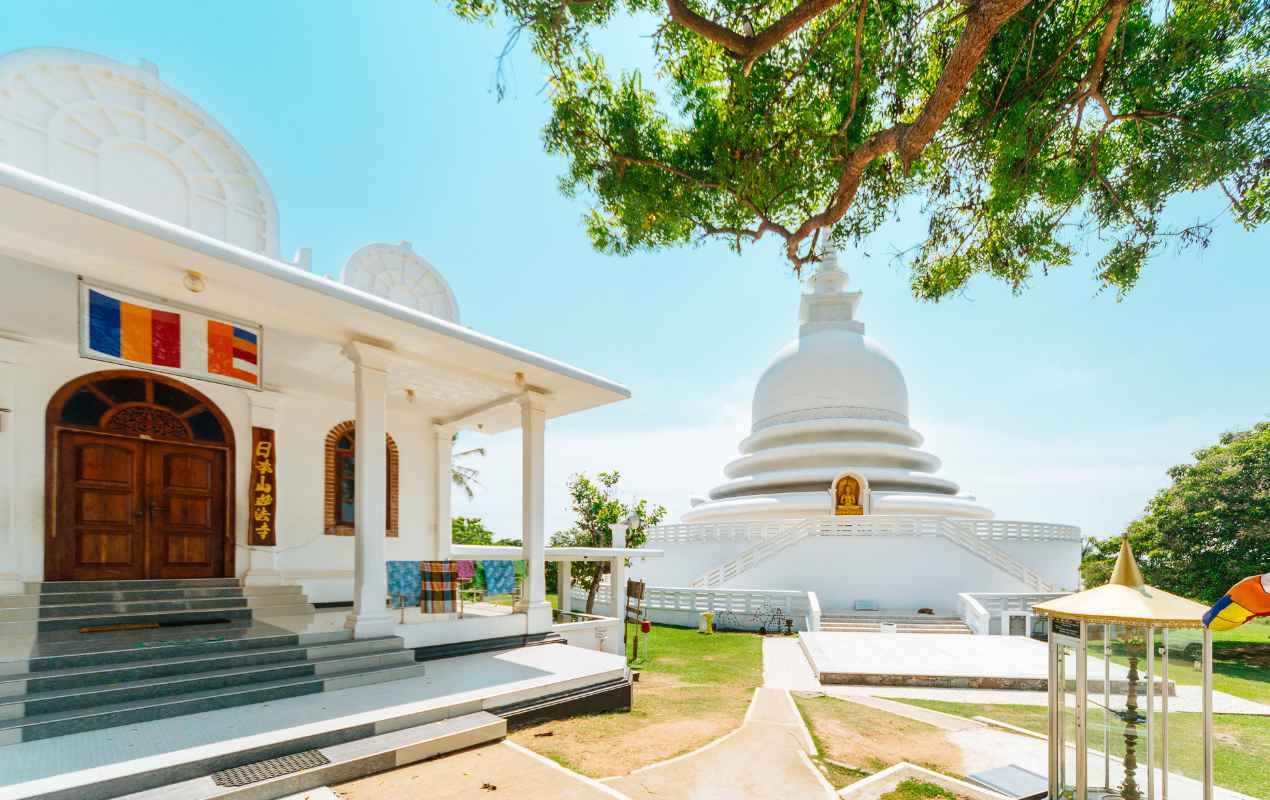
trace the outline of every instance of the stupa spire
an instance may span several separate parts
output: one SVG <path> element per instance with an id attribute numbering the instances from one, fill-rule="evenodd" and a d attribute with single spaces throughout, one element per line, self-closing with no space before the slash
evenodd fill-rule
<path id="1" fill-rule="evenodd" d="M 813 273 L 807 280 L 808 291 L 803 294 L 800 309 L 800 326 L 804 328 L 809 325 L 835 325 L 848 328 L 860 333 L 864 331 L 863 324 L 854 319 L 855 310 L 862 296 L 860 292 L 846 292 L 849 281 L 849 275 L 840 267 L 837 249 L 826 243 L 821 250 L 820 259 Z"/>
<path id="2" fill-rule="evenodd" d="M 1121 547 L 1110 578 L 1108 584 L 1122 585 L 1133 588 L 1139 588 L 1145 586 L 1145 581 L 1136 561 L 1129 542 L 1129 537 L 1126 535 L 1122 537 Z"/>

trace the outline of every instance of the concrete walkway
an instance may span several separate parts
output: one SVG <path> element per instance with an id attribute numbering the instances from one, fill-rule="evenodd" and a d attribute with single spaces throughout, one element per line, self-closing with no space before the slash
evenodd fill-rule
<path id="1" fill-rule="evenodd" d="M 834 798 L 833 790 L 807 758 L 815 749 L 787 690 L 766 687 L 757 689 L 742 726 L 732 733 L 700 749 L 676 758 L 640 769 L 626 776 L 608 779 L 604 782 L 634 800 L 735 800 L 739 798 L 758 800 L 785 798 Z"/>

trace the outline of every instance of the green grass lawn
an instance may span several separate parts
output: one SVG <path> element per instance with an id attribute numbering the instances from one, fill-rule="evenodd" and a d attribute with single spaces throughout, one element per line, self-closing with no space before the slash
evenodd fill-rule
<path id="1" fill-rule="evenodd" d="M 654 626 L 649 634 L 641 635 L 640 657 L 631 667 L 640 671 L 631 711 L 582 716 L 530 727 L 512 734 L 511 739 L 591 778 L 628 774 L 633 769 L 695 749 L 740 726 L 754 689 L 762 683 L 762 638 L 755 634 L 743 633 L 698 634 L 695 629 Z"/>
<path id="2" fill-rule="evenodd" d="M 1256 797 L 1270 799 L 1270 717 L 1220 714 L 1214 716 L 1214 777 L 1218 785 Z M 966 717 L 982 716 L 1042 734 L 1047 734 L 1047 708 L 1043 706 L 979 704 L 920 699 L 894 698 L 900 702 Z M 1169 716 L 1169 769 L 1195 779 L 1202 776 L 1202 715 L 1194 712 L 1171 712 Z M 1091 709 L 1089 721 L 1088 746 L 1101 751 L 1108 715 L 1100 709 Z M 1110 750 L 1114 756 L 1124 756 L 1123 722 L 1111 714 Z M 1139 763 L 1145 762 L 1145 721 L 1136 726 L 1142 738 L 1137 750 Z M 1161 714 L 1157 711 L 1155 728 L 1157 759 L 1160 746 Z M 1068 740 L 1075 741 L 1069 725 Z"/>
<path id="3" fill-rule="evenodd" d="M 932 783 L 911 778 L 903 780 L 892 790 L 881 795 L 879 800 L 955 800 L 958 796 L 944 788 Z"/>
<path id="4" fill-rule="evenodd" d="M 1270 704 L 1270 622 L 1254 621 L 1234 630 L 1214 633 L 1213 656 L 1214 689 L 1247 699 Z M 1169 680 L 1182 685 L 1201 685 L 1201 673 L 1194 665 L 1199 653 L 1200 631 L 1175 630 L 1170 632 Z M 1122 665 L 1127 664 L 1123 646 L 1113 641 L 1111 646 L 1113 662 Z M 1102 658 L 1102 641 L 1090 641 L 1090 656 Z M 1163 639 L 1157 633 L 1157 644 Z"/>

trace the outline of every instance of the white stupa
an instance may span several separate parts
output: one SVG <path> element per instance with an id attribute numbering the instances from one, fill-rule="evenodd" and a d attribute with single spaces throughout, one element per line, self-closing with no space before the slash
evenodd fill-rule
<path id="1" fill-rule="evenodd" d="M 724 467 L 726 481 L 710 490 L 708 499 L 697 501 L 681 520 L 686 523 L 805 517 L 846 513 L 881 515 L 934 515 L 959 518 L 989 519 L 993 511 L 960 494 L 957 483 L 934 474 L 941 464 L 937 456 L 919 449 L 924 437 L 909 425 L 907 387 L 902 371 L 885 349 L 865 334 L 865 324 L 854 317 L 863 293 L 847 291 L 848 275 L 840 268 L 836 252 L 827 252 L 808 281 L 809 291 L 801 297 L 798 337 L 781 349 L 759 380 L 753 395 L 751 434 L 738 445 L 741 456 Z M 835 497 L 835 489 L 844 478 L 855 483 L 848 494 Z"/>

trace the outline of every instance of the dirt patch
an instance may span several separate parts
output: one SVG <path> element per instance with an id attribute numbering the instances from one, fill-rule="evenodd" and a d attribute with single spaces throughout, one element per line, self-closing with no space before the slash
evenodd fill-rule
<path id="1" fill-rule="evenodd" d="M 936 727 L 857 704 L 828 697 L 797 699 L 798 705 L 808 719 L 814 736 L 823 756 L 835 762 L 870 772 L 878 771 L 901 761 L 906 761 L 945 773 L 966 774 L 961 749 L 948 740 L 945 732 Z"/>

